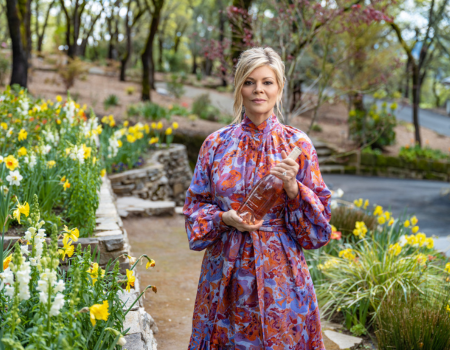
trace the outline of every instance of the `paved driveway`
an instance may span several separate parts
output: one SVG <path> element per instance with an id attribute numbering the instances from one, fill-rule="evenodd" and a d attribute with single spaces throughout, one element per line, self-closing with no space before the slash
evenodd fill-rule
<path id="1" fill-rule="evenodd" d="M 330 189 L 336 190 L 340 187 L 344 192 L 343 200 L 352 201 L 358 198 L 370 199 L 370 206 L 375 203 L 382 206 L 386 210 L 390 210 L 396 218 L 406 211 L 407 215 L 416 215 L 419 221 L 420 231 L 425 233 L 429 236 L 435 235 L 440 237 L 435 242 L 436 247 L 440 250 L 445 251 L 450 255 L 450 197 L 441 195 L 442 189 L 450 187 L 449 183 L 433 181 L 381 178 L 346 175 L 328 174 L 323 174 L 324 181 Z"/>

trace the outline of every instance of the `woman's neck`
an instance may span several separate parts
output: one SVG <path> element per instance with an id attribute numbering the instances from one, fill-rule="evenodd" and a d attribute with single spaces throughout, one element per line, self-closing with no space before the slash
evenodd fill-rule
<path id="1" fill-rule="evenodd" d="M 259 126 L 261 124 L 273 115 L 273 108 L 270 112 L 266 113 L 257 113 L 257 114 L 249 112 L 246 111 L 245 114 L 252 122 L 255 126 Z"/>

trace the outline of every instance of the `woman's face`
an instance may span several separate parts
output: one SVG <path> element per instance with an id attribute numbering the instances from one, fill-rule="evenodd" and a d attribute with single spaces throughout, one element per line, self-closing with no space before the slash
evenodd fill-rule
<path id="1" fill-rule="evenodd" d="M 273 109 L 276 103 L 279 90 L 279 86 L 277 82 L 275 72 L 268 66 L 262 66 L 252 71 L 252 72 L 244 83 L 241 91 L 243 98 L 243 104 L 247 115 L 257 117 L 262 116 L 266 118 L 270 116 L 273 112 Z"/>

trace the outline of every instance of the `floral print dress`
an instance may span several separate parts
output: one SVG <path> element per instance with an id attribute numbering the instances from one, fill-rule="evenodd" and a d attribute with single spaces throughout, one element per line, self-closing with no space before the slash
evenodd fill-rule
<path id="1" fill-rule="evenodd" d="M 325 349 L 322 338 L 319 311 L 314 288 L 302 249 L 316 249 L 328 243 L 331 234 L 330 219 L 330 192 L 323 181 L 319 168 L 317 154 L 308 136 L 303 132 L 293 127 L 281 124 L 274 114 L 257 127 L 245 116 L 240 124 L 227 126 L 208 136 L 202 146 L 183 210 L 186 218 L 186 230 L 191 250 L 205 250 L 193 317 L 193 326 L 189 350 L 261 349 L 272 350 L 294 350 Z M 223 223 L 222 214 L 231 209 L 236 210 L 258 180 L 265 176 L 276 163 L 282 161 L 281 150 L 289 154 L 296 145 L 303 151 L 297 160 L 300 167 L 297 177 L 299 195 L 292 201 L 285 193 L 266 216 L 262 227 L 258 231 L 244 233 Z"/>

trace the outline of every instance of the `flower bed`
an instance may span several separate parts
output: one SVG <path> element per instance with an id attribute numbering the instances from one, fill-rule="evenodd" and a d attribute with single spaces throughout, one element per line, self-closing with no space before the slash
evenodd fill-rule
<path id="1" fill-rule="evenodd" d="M 449 310 L 444 316 L 448 319 L 450 315 L 450 264 L 448 258 L 434 249 L 433 237 L 428 237 L 420 231 L 416 217 L 394 218 L 391 213 L 378 206 L 370 210 L 368 200 L 360 199 L 351 204 L 335 198 L 332 204 L 332 211 L 339 211 L 339 215 L 332 219 L 333 228 L 330 242 L 318 251 L 304 251 L 314 283 L 323 317 L 333 318 L 342 321 L 356 336 L 380 330 L 379 334 L 386 338 L 380 316 L 380 312 L 396 293 L 407 299 L 419 295 L 437 301 L 428 303 Z M 423 324 L 423 334 L 427 334 L 426 328 L 430 325 Z M 334 195 L 342 196 L 342 191 L 337 191 Z M 353 219 L 353 225 L 348 224 Z M 426 343 L 428 339 L 421 339 Z"/>
<path id="2" fill-rule="evenodd" d="M 0 168 L 0 220 L 2 232 L 0 253 L 0 349 L 47 348 L 92 349 L 118 349 L 125 344 L 125 334 L 134 344 L 138 328 L 145 348 L 156 348 L 151 329 L 155 329 L 153 320 L 140 308 L 136 310 L 141 295 L 150 287 L 156 292 L 156 287 L 149 286 L 136 296 L 134 268 L 141 259 L 147 260 L 147 267 L 154 266 L 154 261 L 145 256 L 135 259 L 130 257 L 123 228 L 114 203 L 109 182 L 105 176 L 103 150 L 97 151 L 102 130 L 94 114 L 89 118 L 85 114 L 86 106 L 81 107 L 69 98 L 65 103 L 61 97 L 57 97 L 57 102 L 33 100 L 22 90 L 14 91 L 8 88 L 0 97 L 0 137 L 1 141 Z M 129 320 L 138 319 L 138 326 Z M 140 349 L 144 347 L 128 347 L 128 349 Z M 123 287 L 131 294 L 123 293 Z M 124 323 L 133 326 L 127 329 Z"/>

